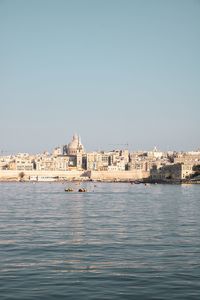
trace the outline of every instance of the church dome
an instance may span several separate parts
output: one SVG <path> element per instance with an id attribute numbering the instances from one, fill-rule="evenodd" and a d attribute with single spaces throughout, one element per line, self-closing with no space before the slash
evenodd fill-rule
<path id="1" fill-rule="evenodd" d="M 77 134 L 74 134 L 71 142 L 68 144 L 67 149 L 67 154 L 70 155 L 76 155 L 77 153 L 78 152 L 83 151 L 83 146 L 80 141 L 80 139 Z"/>
<path id="2" fill-rule="evenodd" d="M 68 145 L 68 149 L 77 149 L 79 145 L 79 140 L 77 134 L 74 134 L 72 140 Z"/>

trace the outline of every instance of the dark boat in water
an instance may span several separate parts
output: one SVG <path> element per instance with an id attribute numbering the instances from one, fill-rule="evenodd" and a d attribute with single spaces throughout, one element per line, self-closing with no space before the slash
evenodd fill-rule
<path id="1" fill-rule="evenodd" d="M 69 188 L 65 189 L 65 192 L 73 192 L 73 189 L 72 188 Z"/>
<path id="2" fill-rule="evenodd" d="M 88 191 L 84 188 L 81 188 L 77 191 L 80 192 L 85 192 Z"/>

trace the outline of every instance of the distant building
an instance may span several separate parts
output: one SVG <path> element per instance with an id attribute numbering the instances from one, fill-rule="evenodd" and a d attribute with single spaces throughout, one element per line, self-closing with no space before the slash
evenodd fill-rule
<path id="1" fill-rule="evenodd" d="M 152 180 L 159 181 L 167 181 L 174 182 L 183 180 L 189 178 L 192 173 L 193 175 L 193 171 L 192 169 L 193 165 L 189 164 L 177 163 L 178 164 L 173 164 L 165 165 L 159 168 L 158 169 L 156 165 L 154 166 L 153 166 L 150 172 L 150 176 Z"/>
<path id="2" fill-rule="evenodd" d="M 155 146 L 154 149 L 152 151 L 148 151 L 147 154 L 148 157 L 152 158 L 161 159 L 163 156 L 164 155 L 163 152 L 159 151 L 158 150 Z"/>
<path id="3" fill-rule="evenodd" d="M 30 155 L 27 153 L 19 153 L 15 155 L 5 156 L 0 156 L 0 170 L 7 170 L 30 171 L 34 170 L 41 171 L 68 171 L 77 170 L 100 171 L 111 171 L 115 172 L 128 170 L 137 173 L 150 173 L 153 180 L 169 180 L 174 181 L 183 180 L 193 174 L 193 166 L 200 165 L 200 151 L 180 152 L 171 151 L 165 152 L 158 151 L 156 147 L 151 151 L 140 151 L 128 153 L 130 152 L 127 150 L 119 150 L 91 152 L 86 153 L 80 138 L 77 134 L 74 134 L 71 141 L 62 147 L 57 147 L 53 150 L 51 156 L 47 151 L 42 154 Z"/>
<path id="4" fill-rule="evenodd" d="M 136 152 L 130 153 L 130 161 L 128 164 L 128 170 L 132 171 L 137 170 L 145 171 L 146 172 L 151 170 L 152 166 L 157 165 L 155 166 L 159 167 L 168 163 L 169 163 L 169 161 L 166 155 L 162 152 L 155 151 L 155 148 L 154 151 L 144 152 Z"/>
<path id="5" fill-rule="evenodd" d="M 74 134 L 72 140 L 69 144 L 64 146 L 63 149 L 63 154 L 65 155 L 72 156 L 76 156 L 78 152 L 79 153 L 83 154 L 84 152 L 84 148 L 81 142 L 80 136 L 79 136 L 76 134 Z"/>
<path id="6" fill-rule="evenodd" d="M 15 159 L 11 161 L 10 161 L 9 165 L 9 169 L 11 170 L 26 171 L 32 171 L 34 168 L 34 162 L 27 158 L 28 159 L 19 158 L 17 158 Z"/>
<path id="7" fill-rule="evenodd" d="M 74 134 L 71 142 L 63 147 L 63 155 L 65 155 L 69 157 L 69 167 L 73 167 L 78 169 L 82 169 L 83 167 L 83 156 L 85 152 L 84 148 L 81 142 L 81 137 L 76 134 Z"/>
<path id="8" fill-rule="evenodd" d="M 58 156 L 62 155 L 62 151 L 61 147 L 57 147 L 53 150 L 52 155 L 56 157 L 57 156 Z"/>
<path id="9" fill-rule="evenodd" d="M 11 157 L 13 156 L 0 156 L 0 170 L 5 170 L 9 169 L 9 165 L 13 158 Z"/>
<path id="10" fill-rule="evenodd" d="M 86 166 L 87 170 L 96 170 L 100 171 L 109 169 L 108 168 L 109 162 L 109 155 L 104 152 L 91 152 L 86 154 Z"/>
<path id="11" fill-rule="evenodd" d="M 174 159 L 174 163 L 184 163 L 196 165 L 200 164 L 200 151 L 192 151 L 190 152 L 185 152 L 177 153 Z"/>

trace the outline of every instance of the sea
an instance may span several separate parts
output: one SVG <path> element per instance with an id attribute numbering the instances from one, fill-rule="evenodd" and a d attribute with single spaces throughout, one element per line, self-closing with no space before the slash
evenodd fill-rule
<path id="1" fill-rule="evenodd" d="M 33 183 L 23 182 L 19 183 L 7 182 L 0 184 L 0 299 L 14 299 L 18 300 L 41 299 L 73 299 L 77 300 L 104 299 L 134 299 L 185 300 L 200 299 L 200 185 L 177 185 L 114 183 L 90 182 L 80 184 L 75 182 L 71 183 Z M 78 188 L 86 188 L 88 192 L 82 193 L 78 192 Z M 65 192 L 65 188 L 73 188 L 73 192 Z"/>

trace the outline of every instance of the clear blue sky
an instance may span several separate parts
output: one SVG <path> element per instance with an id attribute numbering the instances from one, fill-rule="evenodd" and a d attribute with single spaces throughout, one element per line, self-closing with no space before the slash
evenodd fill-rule
<path id="1" fill-rule="evenodd" d="M 87 150 L 119 148 L 118 144 L 129 143 L 129 148 L 134 150 L 151 149 L 156 145 L 160 150 L 185 150 L 200 148 L 200 0 L 194 0 L 81 0 L 28 0 L 0 0 L 0 151 L 37 153 L 46 150 L 50 151 L 55 147 L 69 142 L 74 131 L 79 133 Z"/>

